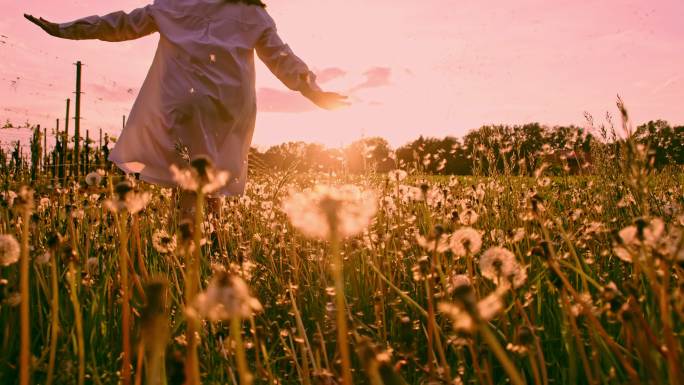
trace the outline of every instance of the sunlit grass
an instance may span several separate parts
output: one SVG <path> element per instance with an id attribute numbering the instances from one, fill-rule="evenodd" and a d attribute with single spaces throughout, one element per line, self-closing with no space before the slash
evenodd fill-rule
<path id="1" fill-rule="evenodd" d="M 188 377 L 191 383 L 375 384 L 426 383 L 536 384 L 567 383 L 675 383 L 682 378 L 684 226 L 683 173 L 650 171 L 636 148 L 629 167 L 612 173 L 598 172 L 590 176 L 558 176 L 436 177 L 413 173 L 402 175 L 259 174 L 251 178 L 246 196 L 226 199 L 217 212 L 204 207 L 206 180 L 193 185 L 199 207 L 192 222 L 181 222 L 178 193 L 108 173 L 103 179 L 92 175 L 61 188 L 48 179 L 32 184 L 33 198 L 16 181 L 6 183 L 0 213 L 0 232 L 27 243 L 22 256 L 10 240 L 0 246 L 2 293 L 0 308 L 0 382 L 11 384 L 30 369 L 31 383 L 137 383 L 180 384 Z M 17 331 L 25 325 L 30 340 Z"/>

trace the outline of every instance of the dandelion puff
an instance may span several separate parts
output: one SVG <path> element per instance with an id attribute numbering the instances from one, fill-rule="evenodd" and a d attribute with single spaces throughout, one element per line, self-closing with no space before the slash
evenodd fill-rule
<path id="1" fill-rule="evenodd" d="M 505 288 L 499 288 L 494 292 L 477 302 L 477 308 L 478 314 L 481 320 L 486 321 L 490 321 L 503 310 L 504 304 L 502 298 L 503 293 L 505 292 Z"/>
<path id="2" fill-rule="evenodd" d="M 5 266 L 9 266 L 19 261 L 20 255 L 20 246 L 18 242 L 14 236 L 9 234 L 2 234 L 0 237 L 0 265 Z"/>
<path id="3" fill-rule="evenodd" d="M 454 304 L 446 302 L 442 302 L 438 304 L 438 311 L 444 314 L 450 318 L 452 322 L 453 326 L 457 331 L 466 332 L 473 332 L 475 323 L 473 319 L 468 312 L 465 311 L 461 306 Z"/>
<path id="4" fill-rule="evenodd" d="M 522 228 L 517 228 L 514 230 L 510 240 L 512 244 L 513 243 L 517 243 L 523 240 L 526 235 L 525 229 L 521 227 Z"/>
<path id="5" fill-rule="evenodd" d="M 458 215 L 461 223 L 465 226 L 470 226 L 477 222 L 478 218 L 479 220 L 479 215 L 475 211 L 471 209 L 468 209 Z"/>
<path id="6" fill-rule="evenodd" d="M 212 279 L 206 291 L 197 296 L 196 303 L 196 310 L 199 315 L 213 322 L 231 319 L 235 317 L 243 318 L 247 318 L 254 313 L 259 312 L 263 310 L 261 303 L 255 298 L 250 295 L 247 284 L 240 278 L 225 271 L 218 271 Z"/>
<path id="7" fill-rule="evenodd" d="M 542 178 L 537 180 L 537 182 L 538 186 L 543 187 L 548 187 L 551 183 L 551 179 L 548 177 L 544 177 Z"/>
<path id="8" fill-rule="evenodd" d="M 620 246 L 615 246 L 613 249 L 613 253 L 620 259 L 625 262 L 629 263 L 633 263 L 634 259 L 633 255 L 632 254 L 627 248 Z"/>
<path id="9" fill-rule="evenodd" d="M 52 257 L 52 253 L 50 250 L 46 250 L 46 251 L 34 259 L 34 262 L 39 265 L 43 265 L 48 263 Z"/>
<path id="10" fill-rule="evenodd" d="M 175 235 L 171 236 L 164 230 L 158 230 L 153 233 L 152 240 L 153 246 L 156 251 L 163 254 L 171 253 L 175 251 L 177 244 Z"/>
<path id="11" fill-rule="evenodd" d="M 176 165 L 171 165 L 170 168 L 174 181 L 183 189 L 191 191 L 200 191 L 205 194 L 214 192 L 225 186 L 230 178 L 230 174 L 226 171 L 219 170 L 215 169 L 211 160 L 207 156 L 201 155 L 194 158 L 190 163 L 190 167 L 181 169 Z"/>
<path id="12" fill-rule="evenodd" d="M 500 287 L 506 287 L 511 284 L 516 288 L 522 286 L 526 280 L 527 276 L 526 269 L 519 265 L 515 258 L 514 254 L 510 251 L 501 247 L 491 247 L 481 255 L 479 262 L 480 272 L 486 278 L 492 281 Z"/>
<path id="13" fill-rule="evenodd" d="M 427 237 L 416 234 L 416 240 L 419 246 L 429 251 L 434 251 L 438 253 L 443 253 L 450 249 L 449 238 L 445 236 L 439 236 L 439 238 L 427 236 Z"/>
<path id="14" fill-rule="evenodd" d="M 105 207 L 112 212 L 116 213 L 125 209 L 131 214 L 135 214 L 143 210 L 151 200 L 151 194 L 148 192 L 141 192 L 135 191 L 130 181 L 122 181 L 115 186 L 114 191 L 115 195 L 112 199 L 108 199 L 104 204 Z"/>
<path id="15" fill-rule="evenodd" d="M 472 285 L 470 277 L 464 274 L 453 274 L 447 283 L 447 291 L 450 295 L 457 289 L 461 287 L 466 287 Z"/>
<path id="16" fill-rule="evenodd" d="M 400 169 L 391 170 L 388 174 L 389 179 L 395 182 L 399 182 L 405 179 L 408 175 L 406 171 Z"/>
<path id="17" fill-rule="evenodd" d="M 455 256 L 461 257 L 469 253 L 474 255 L 480 251 L 482 244 L 482 239 L 480 233 L 476 230 L 470 227 L 466 227 L 457 230 L 451 235 L 449 244 L 451 249 Z"/>
<path id="18" fill-rule="evenodd" d="M 438 304 L 438 310 L 448 316 L 451 320 L 455 329 L 462 332 L 473 332 L 478 322 L 488 322 L 498 315 L 504 308 L 504 304 L 502 296 L 508 290 L 500 287 L 492 293 L 480 300 L 476 303 L 467 298 L 461 297 L 458 303 L 454 303 L 442 302 Z M 468 286 L 462 285 L 460 290 L 468 295 L 472 295 L 472 286 Z"/>
<path id="19" fill-rule="evenodd" d="M 665 224 L 663 220 L 659 218 L 655 218 L 647 223 L 641 219 L 637 220 L 637 224 L 628 226 L 622 229 L 618 233 L 618 235 L 623 244 L 627 246 L 633 246 L 644 245 L 652 247 L 656 247 L 665 233 Z"/>
<path id="20" fill-rule="evenodd" d="M 377 199 L 374 191 L 363 191 L 354 185 L 347 185 L 336 187 L 319 185 L 299 193 L 292 193 L 283 200 L 281 208 L 287 215 L 292 225 L 305 235 L 312 238 L 329 239 L 332 234 L 333 225 L 338 236 L 344 238 L 359 234 L 368 227 L 377 210 Z"/>
<path id="21" fill-rule="evenodd" d="M 100 172 L 94 171 L 96 172 L 91 172 L 86 175 L 85 178 L 85 183 L 89 186 L 98 186 L 101 184 L 102 180 L 102 175 Z"/>

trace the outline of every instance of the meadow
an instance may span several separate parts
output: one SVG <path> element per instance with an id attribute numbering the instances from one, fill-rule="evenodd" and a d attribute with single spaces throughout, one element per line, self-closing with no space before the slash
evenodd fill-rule
<path id="1" fill-rule="evenodd" d="M 252 175 L 245 196 L 216 201 L 206 198 L 225 176 L 199 159 L 176 172 L 182 187 L 195 193 L 199 209 L 188 219 L 180 216 L 177 190 L 160 188 L 114 172 L 109 167 L 63 181 L 48 177 L 30 179 L 28 172 L 10 171 L 3 175 L 0 214 L 0 334 L 0 383 L 5 384 L 385 384 L 675 384 L 684 382 L 684 280 L 684 174 L 678 168 L 652 169 L 645 147 L 626 140 L 620 153 L 597 155 L 592 172 L 551 175 L 542 160 L 533 175 L 432 176 L 415 169 L 360 174 L 274 171 Z"/>

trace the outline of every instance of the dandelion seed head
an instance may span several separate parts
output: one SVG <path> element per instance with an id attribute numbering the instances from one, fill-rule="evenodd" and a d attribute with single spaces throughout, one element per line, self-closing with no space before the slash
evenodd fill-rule
<path id="1" fill-rule="evenodd" d="M 200 191 L 205 194 L 209 194 L 223 188 L 228 182 L 230 178 L 230 174 L 226 171 L 218 170 L 214 168 L 213 163 L 206 155 L 199 155 L 190 162 L 190 167 L 184 168 L 180 168 L 176 165 L 171 165 L 170 170 L 174 180 L 182 189 L 192 191 Z"/>
<path id="2" fill-rule="evenodd" d="M 8 266 L 13 264 L 19 261 L 20 255 L 20 246 L 18 242 L 14 236 L 9 234 L 2 234 L 0 237 L 0 265 L 4 266 Z"/>
<path id="3" fill-rule="evenodd" d="M 485 251 L 480 258 L 479 263 L 481 274 L 486 278 L 492 281 L 499 286 L 506 287 L 512 284 L 514 288 L 520 287 L 526 280 L 527 276 L 526 269 L 518 264 L 513 253 L 506 249 L 501 247 L 493 247 Z"/>
<path id="4" fill-rule="evenodd" d="M 475 323 L 473 319 L 469 313 L 464 310 L 461 306 L 454 304 L 446 302 L 442 302 L 438 304 L 438 311 L 444 314 L 449 317 L 452 322 L 454 329 L 461 332 L 465 332 L 470 333 L 474 331 L 475 327 Z"/>
<path id="5" fill-rule="evenodd" d="M 150 192 L 137 192 L 130 181 L 123 181 L 116 184 L 114 190 L 115 196 L 111 199 L 105 201 L 104 206 L 112 212 L 116 213 L 125 209 L 131 214 L 136 214 L 144 209 L 150 201 L 152 196 Z"/>
<path id="6" fill-rule="evenodd" d="M 94 171 L 96 172 L 91 172 L 86 175 L 85 178 L 85 183 L 89 186 L 98 186 L 101 184 L 102 180 L 102 175 L 100 172 Z"/>
<path id="7" fill-rule="evenodd" d="M 398 182 L 402 181 L 407 177 L 408 173 L 405 171 L 401 169 L 396 169 L 389 172 L 388 171 L 388 176 L 391 181 Z"/>
<path id="8" fill-rule="evenodd" d="M 471 209 L 467 209 L 459 214 L 459 219 L 462 225 L 467 226 L 471 226 L 476 223 L 479 218 L 479 215 L 475 211 Z"/>
<path id="9" fill-rule="evenodd" d="M 482 237 L 478 231 L 470 227 L 465 227 L 457 230 L 451 235 L 449 244 L 451 250 L 455 256 L 460 257 L 469 254 L 473 255 L 480 251 L 482 244 Z"/>
<path id="10" fill-rule="evenodd" d="M 175 251 L 177 244 L 175 235 L 169 235 L 164 229 L 153 232 L 152 241 L 154 249 L 159 253 L 164 254 L 171 253 Z"/>
<path id="11" fill-rule="evenodd" d="M 328 239 L 332 236 L 333 226 L 339 237 L 345 238 L 362 233 L 369 225 L 377 210 L 377 199 L 374 191 L 363 191 L 356 186 L 348 185 L 337 187 L 319 185 L 299 193 L 292 193 L 284 199 L 281 208 L 287 215 L 293 226 L 298 229 L 305 235 L 313 238 Z"/>
<path id="12" fill-rule="evenodd" d="M 239 277 L 231 274 L 225 271 L 217 271 L 208 286 L 206 291 L 198 296 L 196 302 L 196 309 L 199 315 L 208 319 L 213 322 L 230 319 L 236 317 L 244 319 L 255 313 L 263 310 L 261 303 L 255 298 L 250 295 L 247 284 Z"/>

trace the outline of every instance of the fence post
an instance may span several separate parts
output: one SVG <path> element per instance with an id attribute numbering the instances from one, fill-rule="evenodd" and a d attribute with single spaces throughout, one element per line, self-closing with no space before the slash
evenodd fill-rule
<path id="1" fill-rule="evenodd" d="M 63 138 L 62 143 L 62 156 L 60 168 L 61 168 L 61 175 L 63 179 L 63 184 L 66 185 L 68 170 L 67 166 L 69 154 L 68 152 L 69 130 L 69 121 L 70 99 L 66 99 L 66 108 L 65 125 L 65 129 Z"/>
<path id="2" fill-rule="evenodd" d="M 80 174 L 80 122 L 81 116 L 80 112 L 81 94 L 81 81 L 82 65 L 81 61 L 77 61 L 76 66 L 76 81 L 75 104 L 75 108 L 74 141 L 74 168 L 77 179 Z"/>

